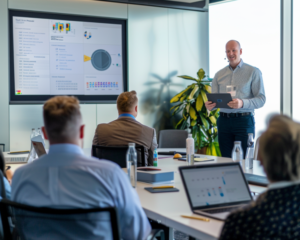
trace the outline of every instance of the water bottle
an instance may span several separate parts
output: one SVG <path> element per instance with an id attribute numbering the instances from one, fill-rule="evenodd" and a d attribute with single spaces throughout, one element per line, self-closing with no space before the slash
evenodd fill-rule
<path id="1" fill-rule="evenodd" d="M 254 150 L 253 145 L 254 145 L 253 134 L 254 133 L 249 133 L 248 136 L 247 147 L 245 161 L 245 166 L 246 170 L 253 169 Z"/>
<path id="2" fill-rule="evenodd" d="M 188 165 L 192 165 L 193 163 L 191 162 L 192 154 L 193 156 L 195 152 L 194 147 L 194 140 L 192 136 L 192 134 L 188 134 L 188 138 L 186 140 L 186 149 L 187 163 Z"/>
<path id="3" fill-rule="evenodd" d="M 40 127 L 39 129 L 38 127 L 37 134 L 41 136 L 42 140 L 42 142 L 45 148 L 45 142 L 44 135 Z"/>
<path id="4" fill-rule="evenodd" d="M 156 147 L 154 150 L 153 159 L 153 166 L 156 167 L 158 166 L 158 155 Z"/>
<path id="5" fill-rule="evenodd" d="M 241 141 L 236 141 L 235 140 L 234 145 L 232 152 L 232 157 L 233 161 L 237 162 L 241 162 L 240 163 L 242 167 L 243 154 L 243 151 L 241 145 Z"/>
<path id="6" fill-rule="evenodd" d="M 132 186 L 133 187 L 135 188 L 136 187 L 137 175 L 137 155 L 135 147 L 135 143 L 129 143 L 128 145 L 129 147 L 126 155 L 127 165 L 127 170 L 129 179 Z"/>
<path id="7" fill-rule="evenodd" d="M 35 160 L 37 157 L 37 155 L 32 143 L 31 139 L 35 137 L 37 133 L 35 130 L 35 128 L 32 128 L 31 134 L 30 137 L 31 148 L 30 151 L 30 156 L 31 160 Z"/>

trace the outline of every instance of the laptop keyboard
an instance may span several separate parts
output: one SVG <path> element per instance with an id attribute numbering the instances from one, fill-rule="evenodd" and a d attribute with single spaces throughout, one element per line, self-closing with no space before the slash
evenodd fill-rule
<path id="1" fill-rule="evenodd" d="M 26 162 L 27 157 L 14 157 L 12 158 L 5 158 L 5 162 L 7 163 L 22 162 Z"/>
<path id="2" fill-rule="evenodd" d="M 226 208 L 217 209 L 209 210 L 202 210 L 205 212 L 213 214 L 214 213 L 229 212 L 231 212 L 233 210 L 239 208 L 237 207 L 230 207 Z"/>

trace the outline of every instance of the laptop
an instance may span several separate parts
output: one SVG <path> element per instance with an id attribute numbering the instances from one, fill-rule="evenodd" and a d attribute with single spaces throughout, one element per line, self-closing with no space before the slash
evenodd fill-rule
<path id="1" fill-rule="evenodd" d="M 220 220 L 225 220 L 230 213 L 233 210 L 248 204 L 253 200 L 248 185 L 241 168 L 239 161 L 235 163 L 205 164 L 201 165 L 185 166 L 179 167 L 180 173 L 191 209 L 193 213 L 209 217 Z"/>

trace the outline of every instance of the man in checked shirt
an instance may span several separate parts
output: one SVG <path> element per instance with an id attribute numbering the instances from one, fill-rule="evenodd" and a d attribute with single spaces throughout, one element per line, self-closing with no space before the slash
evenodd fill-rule
<path id="1" fill-rule="evenodd" d="M 257 68 L 243 62 L 241 58 L 242 50 L 240 43 L 235 40 L 229 40 L 226 45 L 226 53 L 229 63 L 229 65 L 217 72 L 212 82 L 212 93 L 231 93 L 233 100 L 227 104 L 231 108 L 220 108 L 220 116 L 217 121 L 218 129 L 218 138 L 221 152 L 223 157 L 231 157 L 234 141 L 241 141 L 244 154 L 245 155 L 247 147 L 248 133 L 253 133 L 253 137 L 255 134 L 254 110 L 263 107 L 266 100 L 262 75 L 261 71 Z M 208 110 L 215 108 L 216 104 L 208 100 L 205 105 Z"/>

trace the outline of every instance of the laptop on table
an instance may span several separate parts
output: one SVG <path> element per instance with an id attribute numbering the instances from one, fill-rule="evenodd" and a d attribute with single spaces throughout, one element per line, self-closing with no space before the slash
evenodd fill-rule
<path id="1" fill-rule="evenodd" d="M 187 166 L 179 167 L 180 173 L 190 206 L 193 213 L 221 220 L 225 220 L 230 213 L 230 212 L 251 202 L 252 198 L 248 185 L 241 168 L 240 164 L 238 163 L 231 163 L 211 164 Z"/>

